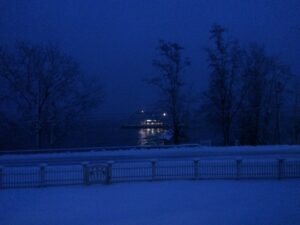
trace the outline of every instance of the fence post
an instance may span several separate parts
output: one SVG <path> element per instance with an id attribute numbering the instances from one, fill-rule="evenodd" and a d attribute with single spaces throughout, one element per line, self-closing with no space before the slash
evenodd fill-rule
<path id="1" fill-rule="evenodd" d="M 282 159 L 277 159 L 277 178 L 279 179 L 283 178 L 283 170 L 284 160 Z"/>
<path id="2" fill-rule="evenodd" d="M 241 177 L 241 173 L 242 159 L 237 159 L 236 162 L 236 178 L 238 181 Z"/>
<path id="3" fill-rule="evenodd" d="M 112 182 L 112 167 L 114 162 L 112 161 L 108 161 L 107 166 L 106 180 L 106 184 L 111 184 Z"/>
<path id="4" fill-rule="evenodd" d="M 0 166 L 0 188 L 4 188 L 4 167 L 2 166 Z"/>
<path id="5" fill-rule="evenodd" d="M 46 170 L 45 172 L 47 164 L 41 164 L 39 168 L 40 182 L 40 187 L 42 187 L 46 186 L 46 182 L 45 178 L 46 174 Z"/>
<path id="6" fill-rule="evenodd" d="M 88 162 L 84 162 L 82 163 L 83 171 L 83 184 L 88 185 L 90 184 L 89 175 L 89 166 L 88 168 L 89 163 Z"/>
<path id="7" fill-rule="evenodd" d="M 199 177 L 199 160 L 194 160 L 194 178 L 197 180 Z"/>
<path id="8" fill-rule="evenodd" d="M 152 180 L 155 180 L 156 174 L 156 165 L 157 161 L 155 160 L 151 160 L 152 172 Z"/>

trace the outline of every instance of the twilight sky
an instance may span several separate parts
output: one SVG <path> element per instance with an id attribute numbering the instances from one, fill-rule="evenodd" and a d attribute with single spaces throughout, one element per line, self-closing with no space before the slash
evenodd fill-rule
<path id="1" fill-rule="evenodd" d="M 130 113 L 142 108 L 151 106 L 156 98 L 156 89 L 147 85 L 143 80 L 156 73 L 152 66 L 152 60 L 156 55 L 155 47 L 160 39 L 178 42 L 185 48 L 184 54 L 191 58 L 192 64 L 185 74 L 187 82 L 195 91 L 200 92 L 206 86 L 207 78 L 207 67 L 206 58 L 203 48 L 209 45 L 209 28 L 214 23 L 218 23 L 228 28 L 230 35 L 240 40 L 243 45 L 252 42 L 263 43 L 270 53 L 280 56 L 286 63 L 291 65 L 293 73 L 300 75 L 300 30 L 294 29 L 300 26 L 300 0 L 295 0 L 0 0 L 0 45 L 13 45 L 16 40 L 22 40 L 45 43 L 52 42 L 57 43 L 66 52 L 74 57 L 80 64 L 86 76 L 97 75 L 105 88 L 105 101 L 99 113 L 103 116 Z"/>

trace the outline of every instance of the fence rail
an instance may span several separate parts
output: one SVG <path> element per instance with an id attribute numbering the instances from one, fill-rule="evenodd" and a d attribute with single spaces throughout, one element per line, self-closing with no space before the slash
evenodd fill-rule
<path id="1" fill-rule="evenodd" d="M 86 185 L 99 184 L 108 184 L 118 182 L 149 181 L 160 180 L 189 179 L 193 179 L 197 180 L 202 179 L 271 179 L 300 178 L 300 159 L 217 159 L 194 159 L 192 160 L 159 160 L 137 161 L 125 161 L 115 162 L 109 161 L 105 163 L 92 163 L 86 162 L 76 165 L 50 165 L 42 164 L 37 166 L 17 167 L 0 167 L 0 188 L 35 187 L 39 187 L 65 185 L 77 185 L 82 184 Z"/>

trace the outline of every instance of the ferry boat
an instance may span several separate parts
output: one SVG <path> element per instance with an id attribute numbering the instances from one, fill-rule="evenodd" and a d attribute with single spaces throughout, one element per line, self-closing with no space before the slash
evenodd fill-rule
<path id="1" fill-rule="evenodd" d="M 143 110 L 139 111 L 141 112 L 135 114 L 130 120 L 130 122 L 122 125 L 122 128 L 131 128 L 135 129 L 146 128 L 160 129 L 159 128 L 163 129 L 167 129 L 169 128 L 168 121 L 167 113 L 165 112 L 160 113 L 158 112 L 146 112 Z"/>

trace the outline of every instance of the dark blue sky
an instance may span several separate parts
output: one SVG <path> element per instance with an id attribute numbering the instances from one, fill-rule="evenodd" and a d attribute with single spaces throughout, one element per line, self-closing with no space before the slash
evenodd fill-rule
<path id="1" fill-rule="evenodd" d="M 97 75 L 105 87 L 105 102 L 102 106 L 101 113 L 107 115 L 133 111 L 151 105 L 156 97 L 156 90 L 145 84 L 142 80 L 157 72 L 152 68 L 151 62 L 156 55 L 155 48 L 159 39 L 174 41 L 178 42 L 185 47 L 185 54 L 191 58 L 192 65 L 185 75 L 189 84 L 193 84 L 193 88 L 199 92 L 206 86 L 207 78 L 207 67 L 206 58 L 203 48 L 209 45 L 209 28 L 214 23 L 220 23 L 228 28 L 231 36 L 235 37 L 245 44 L 251 42 L 258 42 L 264 44 L 270 53 L 280 56 L 286 63 L 291 64 L 294 74 L 300 74 L 300 32 L 293 28 L 300 27 L 300 0 L 294 0 L 146 0 L 21 0 L 0 0 L 0 38 L 1 44 L 11 45 L 17 40 L 26 40 L 32 42 L 57 42 L 63 50 L 70 54 L 79 61 L 84 72 L 88 75 Z"/>

